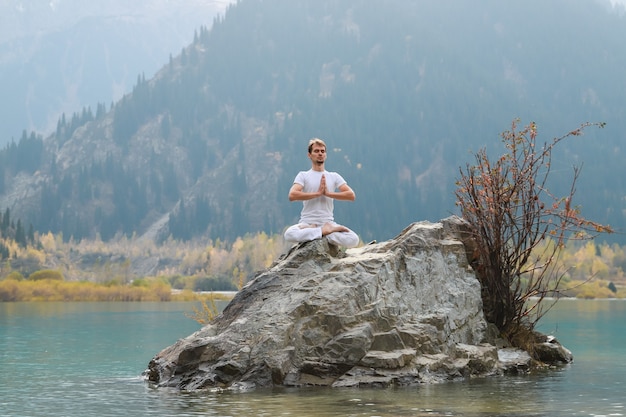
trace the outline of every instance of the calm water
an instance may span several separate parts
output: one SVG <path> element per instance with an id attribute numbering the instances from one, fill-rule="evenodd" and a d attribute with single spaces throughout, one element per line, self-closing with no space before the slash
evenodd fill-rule
<path id="1" fill-rule="evenodd" d="M 329 416 L 626 416 L 626 301 L 561 301 L 544 320 L 540 330 L 554 335 L 575 354 L 575 363 L 562 369 L 529 376 L 494 378 L 398 389 L 285 389 L 261 390 L 250 393 L 210 393 L 194 394 L 152 389 L 146 386 L 140 376 L 153 354 L 198 329 L 198 325 L 184 314 L 193 311 L 191 303 L 0 303 L 0 416 L 11 416 Z"/>

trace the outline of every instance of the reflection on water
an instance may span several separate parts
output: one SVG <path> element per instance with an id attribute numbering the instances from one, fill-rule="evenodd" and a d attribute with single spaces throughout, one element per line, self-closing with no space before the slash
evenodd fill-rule
<path id="1" fill-rule="evenodd" d="M 451 391 L 438 393 L 430 387 L 421 387 L 408 389 L 366 389 L 362 390 L 348 389 L 333 390 L 329 389 L 281 390 L 263 391 L 243 394 L 189 395 L 184 398 L 169 398 L 164 405 L 165 409 L 175 414 L 218 416 L 248 416 L 253 411 L 255 416 L 275 416 L 282 415 L 305 416 L 327 416 L 331 415 L 352 416 L 421 416 L 472 415 L 514 415 L 506 412 L 520 410 L 520 408 L 492 395 L 485 401 L 482 396 L 467 397 L 460 403 L 461 395 L 472 395 L 476 393 L 464 393 Z"/>
<path id="2" fill-rule="evenodd" d="M 544 320 L 540 330 L 553 334 L 574 353 L 575 363 L 560 369 L 539 372 L 526 376 L 492 378 L 442 384 L 380 389 L 268 389 L 242 393 L 222 392 L 192 393 L 150 388 L 139 376 L 154 353 L 196 330 L 199 325 L 185 316 L 193 303 L 0 303 L 0 416 L 12 416 L 339 416 L 626 416 L 624 397 L 626 365 L 626 301 L 561 301 Z"/>

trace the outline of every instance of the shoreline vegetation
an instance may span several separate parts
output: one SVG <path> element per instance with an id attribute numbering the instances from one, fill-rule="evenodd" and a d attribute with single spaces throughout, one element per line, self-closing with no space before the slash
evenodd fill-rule
<path id="1" fill-rule="evenodd" d="M 199 301 L 203 303 L 232 299 L 234 292 L 216 291 L 208 291 L 196 292 L 189 290 L 174 290 L 161 280 L 144 281 L 139 285 L 111 285 L 88 282 L 73 282 L 59 281 L 47 279 L 36 282 L 27 280 L 19 281 L 12 279 L 5 279 L 0 282 L 0 302 L 156 302 Z"/>
<path id="2" fill-rule="evenodd" d="M 23 244 L 9 238 L 0 238 L 0 302 L 5 301 L 185 301 L 206 300 L 210 293 L 218 300 L 227 292 L 238 291 L 257 271 L 266 269 L 286 248 L 281 235 L 268 236 L 264 233 L 251 234 L 238 238 L 233 242 L 197 240 L 191 241 L 180 241 L 168 239 L 158 244 L 148 239 L 122 237 L 106 242 L 99 240 L 64 241 L 61 235 L 47 233 L 40 236 L 36 234 Z"/>
<path id="3" fill-rule="evenodd" d="M 5 239 L 0 239 L 6 251 L 0 265 L 0 302 L 23 301 L 196 301 L 227 300 L 259 271 L 267 268 L 288 249 L 281 236 L 258 233 L 244 236 L 231 243 L 219 241 L 203 241 L 183 242 L 169 239 L 160 244 L 139 239 L 122 238 L 106 243 L 100 240 L 73 242 L 64 242 L 61 237 L 50 234 L 35 237 L 32 243 L 22 246 Z M 626 245 L 589 242 L 566 245 L 559 258 L 560 269 L 564 274 L 560 296 L 585 299 L 602 298 L 626 298 Z M 159 266 L 150 268 L 152 274 L 145 274 L 141 266 L 146 264 Z"/>

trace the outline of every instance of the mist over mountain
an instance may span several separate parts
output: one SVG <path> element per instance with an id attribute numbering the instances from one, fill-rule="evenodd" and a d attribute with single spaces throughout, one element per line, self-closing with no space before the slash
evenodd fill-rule
<path id="1" fill-rule="evenodd" d="M 108 106 L 129 91 L 140 73 L 150 77 L 166 63 L 170 54 L 176 55 L 192 41 L 194 33 L 201 25 L 210 26 L 214 16 L 224 11 L 228 1 L 147 0 L 94 2 L 75 0 L 0 1 L 0 108 L 1 146 L 13 139 L 19 140 L 23 130 L 34 130 L 47 134 L 53 131 L 62 113 L 69 115 L 91 105 L 94 109 L 97 103 L 104 103 Z"/>
<path id="2" fill-rule="evenodd" d="M 455 212 L 453 189 L 459 167 L 473 162 L 472 152 L 486 146 L 490 154 L 504 154 L 499 135 L 516 118 L 537 122 L 543 142 L 562 135 L 586 122 L 607 122 L 605 129 L 588 129 L 585 135 L 566 141 L 552 158 L 553 188 L 557 193 L 569 186 L 574 164 L 584 164 L 574 203 L 580 205 L 585 216 L 621 229 L 626 201 L 624 150 L 625 115 L 626 19 L 605 3 L 592 0 L 445 2 L 430 0 L 421 1 L 309 0 L 295 2 L 243 0 L 228 9 L 224 18 L 199 31 L 193 42 L 152 77 L 138 77 L 131 92 L 110 107 L 105 105 L 59 120 L 53 136 L 27 135 L 1 153 L 0 208 L 6 207 L 40 231 L 63 232 L 64 239 L 135 234 L 155 239 L 232 238 L 252 231 L 279 232 L 297 220 L 301 204 L 287 202 L 287 192 L 297 172 L 309 168 L 305 145 L 310 137 L 322 137 L 329 146 L 327 169 L 340 172 L 356 192 L 355 203 L 336 202 L 336 219 L 357 231 L 364 241 L 389 239 L 414 220 L 437 220 Z"/>

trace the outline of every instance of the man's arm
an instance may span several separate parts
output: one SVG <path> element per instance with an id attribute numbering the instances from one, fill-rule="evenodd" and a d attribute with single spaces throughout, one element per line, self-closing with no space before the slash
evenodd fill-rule
<path id="1" fill-rule="evenodd" d="M 294 183 L 291 188 L 288 195 L 289 201 L 299 201 L 310 200 L 319 196 L 323 195 L 325 189 L 325 185 L 320 184 L 320 188 L 316 192 L 312 192 L 308 193 L 303 191 L 303 184 Z"/>
<path id="2" fill-rule="evenodd" d="M 339 192 L 332 192 L 327 189 L 324 194 L 328 197 L 338 200 L 350 201 L 354 201 L 356 196 L 354 191 L 347 184 L 343 184 L 343 185 L 339 187 Z"/>

